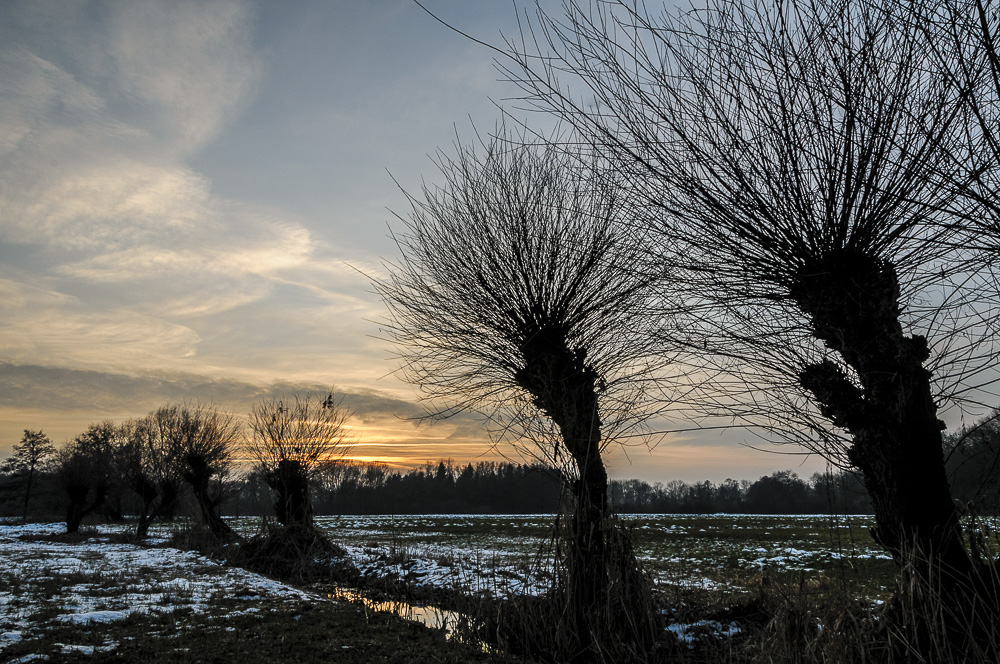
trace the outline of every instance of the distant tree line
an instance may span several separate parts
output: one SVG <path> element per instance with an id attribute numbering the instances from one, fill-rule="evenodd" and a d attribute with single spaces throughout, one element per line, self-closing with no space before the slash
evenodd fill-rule
<path id="1" fill-rule="evenodd" d="M 552 513 L 559 509 L 561 499 L 568 499 L 558 475 L 543 465 L 486 462 L 458 466 L 448 460 L 406 472 L 395 471 L 382 464 L 330 463 L 318 470 L 314 488 L 313 503 L 318 515 L 372 514 L 431 514 L 435 513 L 490 514 Z M 848 474 L 815 474 L 807 482 L 786 469 L 753 481 L 728 479 L 718 484 L 707 481 L 690 484 L 680 481 L 652 484 L 636 479 L 610 481 L 609 500 L 617 513 L 787 513 L 800 514 L 823 513 L 870 513 L 871 507 L 866 490 L 857 478 Z M 243 514 L 252 513 L 255 504 L 251 499 L 233 506 Z M 259 495 L 259 491 L 249 487 L 236 493 L 246 497 Z M 249 475 L 245 481 L 252 484 L 256 479 Z"/>
<path id="2" fill-rule="evenodd" d="M 348 514 L 411 514 L 450 513 L 473 514 L 502 513 L 551 513 L 557 509 L 560 495 L 560 481 L 556 475 L 540 465 L 488 462 L 459 466 L 448 460 L 406 472 L 397 471 L 378 463 L 335 463 L 325 465 L 318 474 L 314 496 L 317 513 L 329 515 Z"/>
<path id="3" fill-rule="evenodd" d="M 652 485 L 640 480 L 620 480 L 612 483 L 612 501 L 620 513 L 668 513 L 697 514 L 720 513 L 749 514 L 871 514 L 871 504 L 867 492 L 859 479 L 848 473 L 827 474 L 815 473 L 807 482 L 788 469 L 761 477 L 755 481 L 727 479 L 717 484 L 707 481 L 690 484 L 677 480 L 662 484 L 658 482 Z"/>
<path id="4" fill-rule="evenodd" d="M 74 523 L 92 513 L 109 520 L 133 519 L 143 533 L 154 520 L 170 520 L 188 514 L 211 527 L 217 515 L 277 515 L 285 494 L 275 472 L 279 462 L 257 463 L 240 471 L 231 461 L 237 442 L 232 424 L 206 409 L 166 406 L 141 419 L 120 423 L 98 422 L 58 450 L 42 431 L 26 430 L 13 455 L 0 464 L 0 516 L 70 517 Z M 565 496 L 560 475 L 545 465 L 486 461 L 462 466 L 448 459 L 405 472 L 380 463 L 361 463 L 329 458 L 310 465 L 305 502 L 310 515 L 461 514 L 555 513 Z M 617 513 L 869 514 L 873 508 L 861 478 L 849 472 L 816 473 L 806 480 L 788 469 L 752 480 L 650 483 L 639 479 L 611 480 L 608 499 Z M 994 415 L 946 436 L 944 449 L 953 493 L 963 513 L 1000 514 L 1000 420 Z M 208 444 L 222 437 L 226 451 Z M 209 473 L 198 459 L 208 459 Z"/>

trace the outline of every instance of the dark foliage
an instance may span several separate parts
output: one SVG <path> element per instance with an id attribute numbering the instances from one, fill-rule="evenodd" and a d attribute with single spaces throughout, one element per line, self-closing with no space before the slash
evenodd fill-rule
<path id="1" fill-rule="evenodd" d="M 83 519 L 103 505 L 114 480 L 116 427 L 111 421 L 93 425 L 58 452 L 55 478 L 66 498 L 66 521 L 68 534 L 78 532 Z"/>
<path id="2" fill-rule="evenodd" d="M 620 513 L 661 513 L 694 514 L 725 513 L 748 514 L 871 514 L 872 508 L 867 491 L 857 477 L 847 473 L 829 474 L 815 473 L 807 483 L 791 471 L 777 471 L 754 482 L 728 479 L 716 485 L 708 481 L 692 484 L 677 481 L 651 485 L 639 480 L 613 481 L 611 488 L 612 502 Z"/>
<path id="3" fill-rule="evenodd" d="M 49 438 L 41 430 L 35 431 L 25 429 L 21 441 L 13 447 L 13 454 L 3 462 L 0 471 L 20 480 L 23 485 L 23 501 L 21 515 L 23 520 L 27 517 L 32 491 L 39 475 L 47 471 L 51 466 L 56 450 Z"/>
<path id="4" fill-rule="evenodd" d="M 488 462 L 457 468 L 450 462 L 443 462 L 403 474 L 379 464 L 328 464 L 319 470 L 314 491 L 314 503 L 318 514 L 428 514 L 439 513 L 474 514 L 497 514 L 554 513 L 558 506 L 561 484 L 560 478 L 546 467 Z"/>

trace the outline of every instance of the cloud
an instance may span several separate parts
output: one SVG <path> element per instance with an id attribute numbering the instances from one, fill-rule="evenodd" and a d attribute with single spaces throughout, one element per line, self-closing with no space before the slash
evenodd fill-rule
<path id="1" fill-rule="evenodd" d="M 287 398 L 293 395 L 322 394 L 332 389 L 343 398 L 342 405 L 353 414 L 347 424 L 358 434 L 359 443 L 354 452 L 360 455 L 388 455 L 416 463 L 448 456 L 468 458 L 489 452 L 485 434 L 471 415 L 462 415 L 447 421 L 416 421 L 422 410 L 418 404 L 388 393 L 367 389 L 341 389 L 323 383 L 279 381 L 256 383 L 230 378 L 214 378 L 179 371 L 153 371 L 133 374 L 0 362 L 0 443 L 5 448 L 18 439 L 23 428 L 43 429 L 56 439 L 70 438 L 82 431 L 91 423 L 106 419 L 119 420 L 141 416 L 167 403 L 202 402 L 242 416 L 259 400 Z M 459 429 L 466 434 L 456 439 L 452 434 Z"/>
<path id="2" fill-rule="evenodd" d="M 116 90 L 135 103 L 152 109 L 145 117 L 153 121 L 156 132 L 184 152 L 199 147 L 216 134 L 225 119 L 237 108 L 242 97 L 252 86 L 258 73 L 259 64 L 251 49 L 253 15 L 247 3 L 235 1 L 172 0 L 168 2 L 135 2 L 114 4 L 106 55 L 115 71 L 114 82 Z"/>
<path id="3" fill-rule="evenodd" d="M 195 331 L 187 327 L 125 309 L 93 310 L 71 296 L 37 285 L 30 285 L 17 280 L 0 278 L 0 302 L 11 314 L 0 319 L 0 354 L 9 361 L 34 361 L 45 357 L 47 362 L 97 367 L 118 366 L 147 366 L 159 363 L 167 365 L 172 361 L 193 355 L 199 339 Z"/>
<path id="4" fill-rule="evenodd" d="M 342 405 L 350 411 L 358 424 L 373 425 L 382 422 L 393 428 L 402 428 L 411 431 L 421 427 L 435 428 L 439 422 L 418 420 L 424 412 L 420 405 L 385 392 L 369 389 L 339 388 L 333 385 L 303 381 L 276 381 L 261 384 L 230 378 L 213 378 L 185 372 L 167 371 L 124 373 L 0 362 L 0 407 L 17 408 L 33 408 L 44 405 L 55 410 L 118 411 L 125 402 L 135 411 L 144 411 L 169 403 L 198 401 L 215 403 L 234 412 L 248 412 L 254 402 L 263 399 L 279 399 L 297 395 L 321 395 L 331 391 L 343 398 Z M 441 432 L 426 437 L 444 439 L 458 426 L 468 433 L 474 433 L 476 420 L 470 415 L 463 415 L 445 422 Z"/>
<path id="5" fill-rule="evenodd" d="M 365 308 L 355 296 L 336 293 L 341 278 L 319 264 L 337 249 L 319 245 L 301 221 L 279 211 L 228 200 L 213 193 L 211 181 L 191 167 L 190 160 L 250 100 L 262 67 L 253 47 L 254 13 L 249 2 L 165 0 L 63 7 L 61 3 L 12 3 L 0 9 L 0 217 L 0 249 L 10 257 L 0 264 L 0 295 L 11 305 L 4 322 L 6 360 L 91 368 L 149 370 L 197 356 L 206 337 L 219 337 L 207 319 L 270 300 L 269 310 L 286 312 L 289 302 L 307 302 L 318 315 L 300 311 L 283 321 L 284 342 L 294 344 L 299 333 L 290 330 L 288 319 L 309 330 L 311 323 Z M 244 334 L 242 352 L 233 344 L 215 344 L 213 361 L 231 366 L 245 364 L 255 340 Z M 269 315 L 245 312 L 258 320 L 226 320 L 221 330 L 241 331 Z M 309 294 L 286 296 L 293 288 Z"/>

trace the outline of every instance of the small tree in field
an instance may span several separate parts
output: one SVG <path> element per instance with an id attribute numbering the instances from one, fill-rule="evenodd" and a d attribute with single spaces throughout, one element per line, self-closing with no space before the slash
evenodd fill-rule
<path id="1" fill-rule="evenodd" d="M 3 472 L 24 478 L 25 482 L 22 519 L 26 519 L 32 490 L 36 475 L 47 470 L 50 466 L 57 450 L 49 439 L 41 430 L 35 431 L 26 429 L 19 444 L 14 445 L 12 456 L 5 460 L 0 468 Z"/>
<path id="2" fill-rule="evenodd" d="M 277 519 L 283 526 L 297 525 L 311 528 L 313 515 L 309 487 L 311 476 L 320 462 L 342 458 L 354 444 L 345 424 L 351 414 L 331 392 L 323 398 L 294 396 L 290 399 L 271 399 L 258 402 L 250 413 L 248 451 L 264 475 L 275 496 L 274 508 Z"/>
<path id="3" fill-rule="evenodd" d="M 121 443 L 121 429 L 109 420 L 91 426 L 57 453 L 55 474 L 57 483 L 67 495 L 67 533 L 77 533 L 83 519 L 102 506 L 113 482 L 117 466 L 117 451 Z"/>
<path id="4" fill-rule="evenodd" d="M 141 504 L 136 530 L 137 537 L 146 537 L 150 526 L 156 519 L 173 515 L 178 503 L 183 483 L 183 463 L 180 446 L 183 437 L 182 426 L 183 422 L 176 407 L 165 406 L 144 417 L 121 424 L 121 443 L 117 448 L 115 454 L 117 469 L 126 485 L 139 497 Z"/>
<path id="5" fill-rule="evenodd" d="M 224 483 L 230 471 L 236 449 L 242 435 L 240 423 L 233 415 L 202 406 L 184 406 L 172 409 L 176 422 L 171 431 L 171 444 L 182 464 L 181 476 L 190 486 L 202 520 L 216 538 L 231 538 L 236 535 L 220 516 L 219 509 L 225 496 Z"/>
<path id="6" fill-rule="evenodd" d="M 638 598 L 641 591 L 622 582 L 636 582 L 633 569 L 616 578 L 609 564 L 611 530 L 607 474 L 601 453 L 624 432 L 642 424 L 654 411 L 645 393 L 658 362 L 651 361 L 648 310 L 650 281 L 642 269 L 644 248 L 617 232 L 621 207 L 614 188 L 597 186 L 593 164 L 583 166 L 553 146 L 535 147 L 502 136 L 486 143 L 483 154 L 462 146 L 454 159 L 440 158 L 439 165 L 445 184 L 439 189 L 424 188 L 422 199 L 413 198 L 405 235 L 396 237 L 403 258 L 376 287 L 392 313 L 386 328 L 398 345 L 403 374 L 440 407 L 439 416 L 469 409 L 485 416 L 498 438 L 522 445 L 533 442 L 535 455 L 568 472 L 575 502 L 568 559 L 570 628 L 585 651 L 596 652 L 614 620 L 608 616 L 621 608 L 611 597 L 612 588 Z"/>

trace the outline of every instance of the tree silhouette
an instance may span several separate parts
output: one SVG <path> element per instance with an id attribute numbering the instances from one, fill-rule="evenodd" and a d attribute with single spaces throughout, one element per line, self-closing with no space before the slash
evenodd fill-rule
<path id="1" fill-rule="evenodd" d="M 183 483 L 184 462 L 181 456 L 181 444 L 184 438 L 183 421 L 176 407 L 164 406 L 142 418 L 125 422 L 120 425 L 120 441 L 114 451 L 114 458 L 119 473 L 124 482 L 140 498 L 141 506 L 136 528 L 136 536 L 142 538 L 147 537 L 149 528 L 155 519 L 173 516 L 179 500 Z"/>
<path id="2" fill-rule="evenodd" d="M 573 7 L 561 21 L 540 13 L 529 42 L 511 43 L 506 75 L 525 89 L 528 101 L 574 127 L 617 167 L 641 218 L 634 222 L 657 232 L 664 259 L 678 266 L 671 287 L 694 305 L 680 340 L 701 353 L 700 362 L 730 380 L 712 380 L 698 396 L 703 411 L 726 415 L 807 445 L 841 465 L 860 470 L 873 499 L 878 542 L 925 581 L 942 582 L 952 607 L 987 597 L 966 548 L 944 470 L 939 408 L 974 403 L 997 357 L 995 330 L 997 299 L 965 233 L 966 204 L 953 185 L 965 175 L 970 110 L 952 76 L 944 76 L 915 23 L 888 5 L 847 1 L 759 3 L 713 0 L 706 7 L 671 18 L 648 10 L 641 2 L 609 2 Z"/>
<path id="3" fill-rule="evenodd" d="M 1000 123 L 1000 15 L 994 0 L 915 0 L 901 4 L 903 16 L 911 20 L 924 38 L 922 46 L 935 60 L 937 74 L 946 78 L 958 89 L 969 113 L 966 150 L 952 153 L 959 169 L 942 172 L 943 179 L 949 180 L 962 204 L 952 208 L 967 230 L 965 242 L 980 251 L 980 257 L 994 273 L 993 293 L 1000 293 L 1000 279 L 996 271 L 1000 254 Z"/>
<path id="4" fill-rule="evenodd" d="M 32 490 L 36 474 L 45 471 L 51 463 L 56 451 L 51 441 L 41 430 L 35 431 L 25 429 L 21 441 L 13 446 L 13 454 L 5 460 L 0 468 L 3 472 L 25 477 L 25 484 L 22 519 L 26 519 Z"/>
<path id="5" fill-rule="evenodd" d="M 77 533 L 83 519 L 104 504 L 115 475 L 117 450 L 120 446 L 120 428 L 109 420 L 91 426 L 57 453 L 55 477 L 58 484 L 66 494 L 67 502 L 67 533 Z"/>
<path id="6" fill-rule="evenodd" d="M 224 483 L 230 472 L 236 450 L 242 436 L 242 428 L 239 421 L 231 414 L 220 412 L 210 407 L 199 405 L 187 405 L 168 409 L 176 423 L 171 428 L 176 455 L 182 464 L 181 476 L 190 485 L 202 520 L 216 538 L 232 538 L 237 535 L 222 519 L 218 509 L 225 497 Z"/>
<path id="7" fill-rule="evenodd" d="M 583 164 L 550 145 L 528 146 L 524 138 L 503 133 L 483 143 L 482 150 L 460 145 L 454 158 L 439 156 L 437 164 L 444 182 L 440 188 L 423 187 L 421 198 L 413 197 L 405 234 L 395 237 L 403 258 L 389 267 L 390 276 L 374 283 L 392 313 L 385 328 L 399 349 L 403 377 L 420 386 L 443 417 L 467 409 L 484 415 L 497 441 L 507 441 L 565 471 L 572 482 L 575 505 L 568 565 L 570 605 L 583 648 L 592 647 L 587 634 L 597 635 L 608 610 L 613 571 L 608 568 L 610 528 L 607 475 L 601 453 L 619 435 L 640 425 L 656 411 L 647 388 L 661 360 L 652 356 L 649 313 L 650 277 L 637 266 L 644 261 L 644 249 L 618 234 L 621 209 L 615 187 L 601 185 L 597 163 Z"/>
<path id="8" fill-rule="evenodd" d="M 251 434 L 247 444 L 249 454 L 264 473 L 267 483 L 275 493 L 274 507 L 277 519 L 283 525 L 299 525 L 311 528 L 313 512 L 310 499 L 309 479 L 320 462 L 342 458 L 351 448 L 353 441 L 346 427 L 346 421 L 351 414 L 331 392 L 323 398 L 295 395 L 291 400 L 277 399 L 262 400 L 253 406 L 249 423 Z"/>

